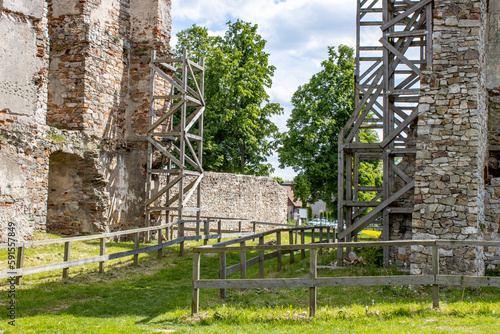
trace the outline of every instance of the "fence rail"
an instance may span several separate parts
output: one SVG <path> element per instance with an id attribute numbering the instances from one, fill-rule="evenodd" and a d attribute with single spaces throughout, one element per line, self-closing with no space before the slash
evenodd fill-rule
<path id="1" fill-rule="evenodd" d="M 229 243 L 217 244 L 193 248 L 193 271 L 192 314 L 199 313 L 199 295 L 200 289 L 221 289 L 221 298 L 226 289 L 285 288 L 308 287 L 310 291 L 309 296 L 309 315 L 314 316 L 316 312 L 317 298 L 317 287 L 354 286 L 412 285 L 432 285 L 432 292 L 433 308 L 439 308 L 439 285 L 456 285 L 472 287 L 486 286 L 491 287 L 500 287 L 500 277 L 490 277 L 447 275 L 439 274 L 439 247 L 491 246 L 500 248 L 500 242 L 486 241 L 423 240 L 407 241 L 355 242 L 298 244 L 282 245 L 265 245 L 261 244 L 252 246 L 243 245 L 228 247 Z M 431 247 L 432 273 L 419 275 L 348 277 L 317 277 L 317 254 L 321 249 L 344 248 L 385 247 L 388 246 L 424 246 Z M 265 279 L 259 271 L 259 279 L 246 279 L 242 273 L 242 279 L 226 279 L 225 273 L 218 279 L 201 279 L 200 270 L 201 254 L 206 253 L 221 253 L 221 268 L 225 267 L 225 256 L 227 252 L 240 252 L 241 267 L 246 266 L 250 260 L 243 261 L 246 257 L 245 253 L 249 251 L 259 251 L 261 255 L 265 251 L 283 252 L 287 251 L 292 253 L 297 250 L 310 250 L 310 270 L 309 277 L 303 278 L 271 278 Z M 240 239 L 232 240 L 230 244 L 235 244 L 242 240 L 248 240 L 248 236 Z M 264 260 L 259 254 L 259 263 Z M 224 258 L 224 264 L 222 260 L 222 253 Z"/>
<path id="2" fill-rule="evenodd" d="M 94 263 L 99 263 L 99 272 L 104 273 L 104 262 L 133 255 L 134 264 L 138 266 L 138 257 L 140 253 L 158 251 L 158 257 L 161 258 L 163 248 L 188 241 L 203 240 L 207 244 L 209 239 L 215 239 L 219 242 L 224 238 L 246 237 L 255 234 L 256 225 L 263 224 L 252 220 L 232 218 L 218 218 L 216 219 L 194 220 L 182 220 L 160 225 L 99 234 L 64 238 L 21 242 L 9 242 L 0 244 L 0 249 L 16 250 L 16 269 L 0 271 L 0 278 L 16 277 L 16 283 L 21 284 L 22 276 L 62 269 L 62 277 L 67 278 L 69 274 L 69 268 Z M 49 244 L 64 244 L 63 262 L 49 264 L 31 267 L 24 267 L 25 249 Z M 99 250 L 99 256 L 95 256 L 76 260 L 70 260 L 72 243 L 89 240 L 100 240 Z M 107 239 L 120 237 L 133 234 L 134 244 L 134 249 L 111 254 L 105 254 Z M 150 238 L 150 234 L 156 230 L 158 237 L 158 244 L 139 247 L 139 241 L 142 233 L 147 242 Z M 178 234 L 177 238 L 173 238 L 175 230 L 195 231 L 195 235 L 187 236 Z M 223 223 L 233 223 L 234 221 L 238 222 L 238 230 L 222 229 Z M 182 228 L 187 224 L 195 224 L 195 227 Z M 249 228 L 243 228 L 242 223 L 251 224 Z M 211 224 L 217 224 L 217 228 L 211 228 Z M 163 240 L 163 231 L 167 240 Z"/>

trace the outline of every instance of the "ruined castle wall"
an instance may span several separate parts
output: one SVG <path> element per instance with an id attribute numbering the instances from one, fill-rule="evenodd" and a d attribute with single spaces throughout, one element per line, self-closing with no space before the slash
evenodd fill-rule
<path id="1" fill-rule="evenodd" d="M 476 240 L 483 238 L 479 224 L 484 220 L 484 171 L 487 147 L 487 130 L 486 126 L 487 112 L 485 82 L 485 51 L 484 47 L 486 14 L 486 0 L 459 1 L 435 0 L 434 5 L 433 50 L 433 63 L 432 70 L 426 72 L 422 83 L 419 111 L 417 146 L 417 162 L 415 196 L 415 208 L 413 216 L 413 239 L 437 239 Z M 483 250 L 475 247 L 463 248 L 455 249 L 441 249 L 440 254 L 441 269 L 446 272 L 480 274 L 484 273 Z M 411 273 L 417 274 L 430 271 L 430 250 L 422 247 L 412 247 Z"/>
<path id="2" fill-rule="evenodd" d="M 92 0 L 88 1 L 68 0 L 0 0 L 0 32 L 4 37 L 0 52 L 0 99 L 0 216 L 2 231 L 9 220 L 14 220 L 24 227 L 18 236 L 29 237 L 35 229 L 70 235 L 94 233 L 107 229 L 119 229 L 144 225 L 145 170 L 147 158 L 147 146 L 144 134 L 147 122 L 149 98 L 149 53 L 153 49 L 166 53 L 170 36 L 170 0 Z"/>
<path id="3" fill-rule="evenodd" d="M 34 228 L 42 228 L 45 222 L 47 187 L 48 157 L 44 145 L 37 144 L 46 137 L 44 126 L 47 97 L 47 76 L 48 56 L 46 6 L 44 0 L 5 0 L 0 3 L 0 33 L 2 37 L 2 46 L 0 50 L 0 119 L 0 238 L 6 238 L 5 227 L 8 221 L 15 221 L 17 229 L 17 236 L 30 237 Z"/>
<path id="4" fill-rule="evenodd" d="M 278 224 L 284 224 L 287 220 L 287 193 L 285 188 L 281 186 L 273 179 L 265 177 L 224 173 L 206 172 L 201 184 L 202 192 L 202 206 L 201 217 L 241 218 Z M 191 199 L 187 206 L 194 205 L 196 199 Z"/>
<path id="5" fill-rule="evenodd" d="M 488 135 L 489 151 L 485 189 L 486 190 L 485 203 L 485 219 L 484 223 L 481 227 L 485 240 L 500 241 L 500 3 L 497 1 L 490 1 L 488 11 L 488 26 L 486 44 L 487 61 L 486 84 L 488 95 L 488 105 L 489 109 L 488 122 Z M 493 270 L 500 268 L 500 249 L 492 247 L 484 247 L 486 269 Z"/>

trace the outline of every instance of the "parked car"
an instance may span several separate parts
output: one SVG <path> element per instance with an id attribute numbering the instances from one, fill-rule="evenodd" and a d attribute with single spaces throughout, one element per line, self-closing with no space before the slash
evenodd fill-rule
<path id="1" fill-rule="evenodd" d="M 326 219 L 322 219 L 316 218 L 308 222 L 312 225 L 319 226 L 330 226 L 335 227 L 337 226 L 337 222 L 335 221 L 331 222 Z"/>

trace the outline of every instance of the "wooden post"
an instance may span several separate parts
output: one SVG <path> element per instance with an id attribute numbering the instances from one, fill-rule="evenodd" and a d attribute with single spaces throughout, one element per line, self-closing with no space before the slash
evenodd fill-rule
<path id="1" fill-rule="evenodd" d="M 197 252 L 193 253 L 193 277 L 192 298 L 192 315 L 193 315 L 199 312 L 199 289 L 195 288 L 196 284 L 196 283 L 200 278 L 200 263 L 201 253 Z"/>
<path id="2" fill-rule="evenodd" d="M 310 249 L 310 275 L 312 279 L 318 278 L 317 277 L 317 250 L 315 249 Z M 310 287 L 310 302 L 309 313 L 310 317 L 316 316 L 315 315 L 316 311 L 317 299 L 317 288 L 315 287 Z"/>
<path id="3" fill-rule="evenodd" d="M 282 252 L 281 250 L 277 250 L 277 271 L 281 271 L 282 269 Z M 282 232 L 278 231 L 276 232 L 277 244 L 277 245 L 281 245 L 281 233 Z"/>
<path id="4" fill-rule="evenodd" d="M 246 262 L 246 251 L 241 251 L 240 254 L 240 266 L 241 278 L 244 279 L 246 278 L 246 267 L 247 269 Z M 241 241 L 240 246 L 243 247 L 246 245 L 246 242 L 242 242 Z"/>
<path id="5" fill-rule="evenodd" d="M 220 264 L 219 277 L 221 279 L 226 279 L 226 252 L 220 252 L 219 255 Z M 220 298 L 225 299 L 226 297 L 226 289 L 220 289 Z"/>
<path id="6" fill-rule="evenodd" d="M 220 219 L 217 224 L 218 228 L 217 226 L 217 231 L 218 235 L 221 235 L 222 227 L 221 229 L 222 222 Z M 218 238 L 217 241 L 217 243 L 220 243 L 221 242 L 221 238 Z"/>
<path id="7" fill-rule="evenodd" d="M 239 221 L 239 230 L 237 231 L 242 232 L 242 221 Z"/>
<path id="8" fill-rule="evenodd" d="M 315 227 L 312 227 L 311 232 L 311 243 L 314 243 L 315 241 Z"/>
<path id="9" fill-rule="evenodd" d="M 323 241 L 323 227 L 320 227 L 319 230 L 319 242 L 322 243 Z M 319 250 L 319 254 L 322 255 L 323 251 L 321 247 Z"/>
<path id="10" fill-rule="evenodd" d="M 433 301 L 433 309 L 435 309 L 439 308 L 439 285 L 435 283 L 437 283 L 437 275 L 439 275 L 439 255 L 437 243 L 435 243 L 432 247 L 432 267 L 434 278 L 434 284 L 432 285 Z"/>
<path id="11" fill-rule="evenodd" d="M 305 231 L 303 228 L 301 231 L 301 244 L 305 244 Z M 305 249 L 302 249 L 301 252 L 301 256 L 303 260 L 305 257 Z"/>
<path id="12" fill-rule="evenodd" d="M 390 212 L 388 209 L 384 209 L 383 212 L 383 219 L 382 238 L 380 238 L 384 241 L 389 241 L 389 232 Z M 389 264 L 389 248 L 390 247 L 387 246 L 383 247 L 383 266 L 388 268 Z"/>
<path id="13" fill-rule="evenodd" d="M 162 231 L 161 227 L 157 232 L 158 239 L 158 243 L 160 246 L 163 242 Z M 161 248 L 158 249 L 158 253 L 157 255 L 158 259 L 161 259 L 162 257 L 163 249 Z"/>
<path id="14" fill-rule="evenodd" d="M 252 229 L 254 234 L 255 232 L 256 234 L 256 222 L 254 221 L 252 222 L 253 226 Z"/>
<path id="15" fill-rule="evenodd" d="M 66 242 L 65 243 L 64 250 L 64 254 L 63 261 L 65 262 L 69 261 L 70 257 L 70 253 L 71 243 L 72 242 L 68 241 Z M 68 277 L 69 268 L 64 268 L 63 271 L 63 279 L 67 279 Z"/>
<path id="16" fill-rule="evenodd" d="M 136 249 L 136 251 L 139 247 L 139 232 L 136 232 L 134 235 L 134 249 Z M 138 260 L 139 254 L 135 254 L 133 259 L 135 267 L 136 266 L 138 266 Z"/>
<path id="17" fill-rule="evenodd" d="M 326 242 L 329 243 L 330 243 L 330 238 L 331 228 L 329 225 L 327 228 L 327 237 Z"/>
<path id="18" fill-rule="evenodd" d="M 262 250 L 260 251 L 259 252 L 259 278 L 264 278 L 264 251 Z M 264 245 L 264 237 L 262 236 L 263 237 L 259 237 L 259 245 Z"/>
<path id="19" fill-rule="evenodd" d="M 179 222 L 178 228 L 177 235 L 178 233 L 178 238 L 182 238 L 185 236 L 184 223 L 185 222 L 181 222 L 180 224 Z M 180 251 L 179 256 L 184 256 L 184 242 L 183 240 L 180 244 Z M 182 180 L 181 181 L 182 183 Z"/>
<path id="20" fill-rule="evenodd" d="M 293 264 L 294 262 L 294 250 L 290 250 L 290 264 Z M 293 245 L 293 231 L 289 231 L 289 241 L 290 245 Z"/>
<path id="21" fill-rule="evenodd" d="M 205 236 L 207 236 L 208 237 L 210 233 L 210 221 L 208 220 L 207 219 L 204 223 L 204 232 Z M 208 243 L 208 238 L 204 240 L 204 245 L 207 245 Z"/>
<path id="22" fill-rule="evenodd" d="M 23 268 L 24 259 L 24 255 L 25 247 L 23 242 L 22 246 L 17 248 L 17 255 L 16 264 L 16 268 L 19 269 Z M 16 276 L 16 277 L 15 281 L 17 285 L 20 285 L 22 282 L 22 276 Z"/>
<path id="23" fill-rule="evenodd" d="M 199 236 L 201 232 L 200 229 L 200 223 L 198 220 L 196 223 L 196 236 Z"/>
<path id="24" fill-rule="evenodd" d="M 105 245 L 106 241 L 105 237 L 101 237 L 103 238 L 100 238 L 100 256 L 106 255 L 105 254 Z M 99 273 L 104 273 L 104 267 L 105 261 L 101 261 L 100 263 L 99 261 Z"/>

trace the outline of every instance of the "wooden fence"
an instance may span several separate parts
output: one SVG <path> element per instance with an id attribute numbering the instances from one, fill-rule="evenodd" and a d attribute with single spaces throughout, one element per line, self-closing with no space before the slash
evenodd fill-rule
<path id="1" fill-rule="evenodd" d="M 62 269 L 62 278 L 68 278 L 69 268 L 94 263 L 99 263 L 99 272 L 104 273 L 104 262 L 133 255 L 134 264 L 138 265 L 138 254 L 157 250 L 159 259 L 161 257 L 163 248 L 193 240 L 204 240 L 205 246 L 209 239 L 217 239 L 219 243 L 223 238 L 245 237 L 254 234 L 256 230 L 256 225 L 265 225 L 269 223 L 256 222 L 251 220 L 218 218 L 217 219 L 195 220 L 182 220 L 156 226 L 92 235 L 24 242 L 9 242 L 0 244 L 0 249 L 7 249 L 16 253 L 16 269 L 0 271 L 0 278 L 16 277 L 16 283 L 21 284 L 22 276 L 32 274 Z M 49 264 L 32 267 L 24 267 L 24 253 L 27 248 L 44 245 L 64 243 L 63 262 Z M 71 250 L 71 244 L 78 241 L 86 241 L 88 240 L 100 240 L 100 251 L 98 256 L 75 260 L 70 260 Z M 132 234 L 134 242 L 134 249 L 111 254 L 105 254 L 107 240 L 111 238 L 117 239 Z M 158 236 L 165 234 L 166 240 L 161 237 L 157 237 L 158 244 L 142 247 L 138 247 L 141 235 L 146 242 L 150 239 L 150 234 L 156 230 Z M 181 231 L 195 231 L 194 235 L 187 236 L 178 234 L 174 240 L 174 230 Z M 223 229 L 223 223 L 233 223 L 238 221 L 238 229 Z M 250 227 L 243 228 L 243 224 L 250 224 Z M 184 227 L 189 224 L 194 224 L 194 227 Z M 210 224 L 218 226 L 212 229 Z"/>
<path id="2" fill-rule="evenodd" d="M 500 287 L 500 277 L 490 277 L 447 275 L 439 274 L 439 247 L 469 247 L 477 246 L 481 247 L 488 246 L 500 247 L 500 242 L 484 241 L 425 240 L 400 241 L 363 242 L 323 243 L 278 245 L 264 245 L 246 246 L 239 241 L 249 238 L 245 237 L 240 239 L 230 241 L 234 244 L 239 242 L 240 246 L 227 247 L 226 243 L 212 245 L 193 248 L 193 274 L 192 311 L 193 315 L 199 311 L 199 289 L 218 289 L 222 290 L 236 288 L 240 289 L 265 288 L 288 288 L 307 287 L 310 291 L 309 297 L 310 301 L 309 312 L 310 316 L 314 316 L 316 311 L 318 287 L 353 286 L 413 285 L 432 285 L 433 308 L 439 307 L 439 285 L 481 286 Z M 318 277 L 317 270 L 317 254 L 321 249 L 342 248 L 386 247 L 388 246 L 402 247 L 407 246 L 424 246 L 431 247 L 432 267 L 432 273 L 419 275 L 393 276 L 338 277 Z M 259 264 L 265 259 L 264 251 L 287 252 L 310 250 L 310 272 L 308 278 L 275 278 L 267 279 L 263 278 L 263 271 L 259 273 L 259 279 L 246 279 L 243 274 L 245 268 L 251 260 L 244 261 L 247 251 L 259 251 Z M 222 263 L 222 253 L 225 260 L 226 252 L 240 252 L 242 279 L 226 279 L 225 274 L 230 267 L 226 269 L 219 279 L 200 279 L 200 262 L 202 253 L 220 253 Z M 221 268 L 225 268 L 225 263 L 221 264 Z"/>

